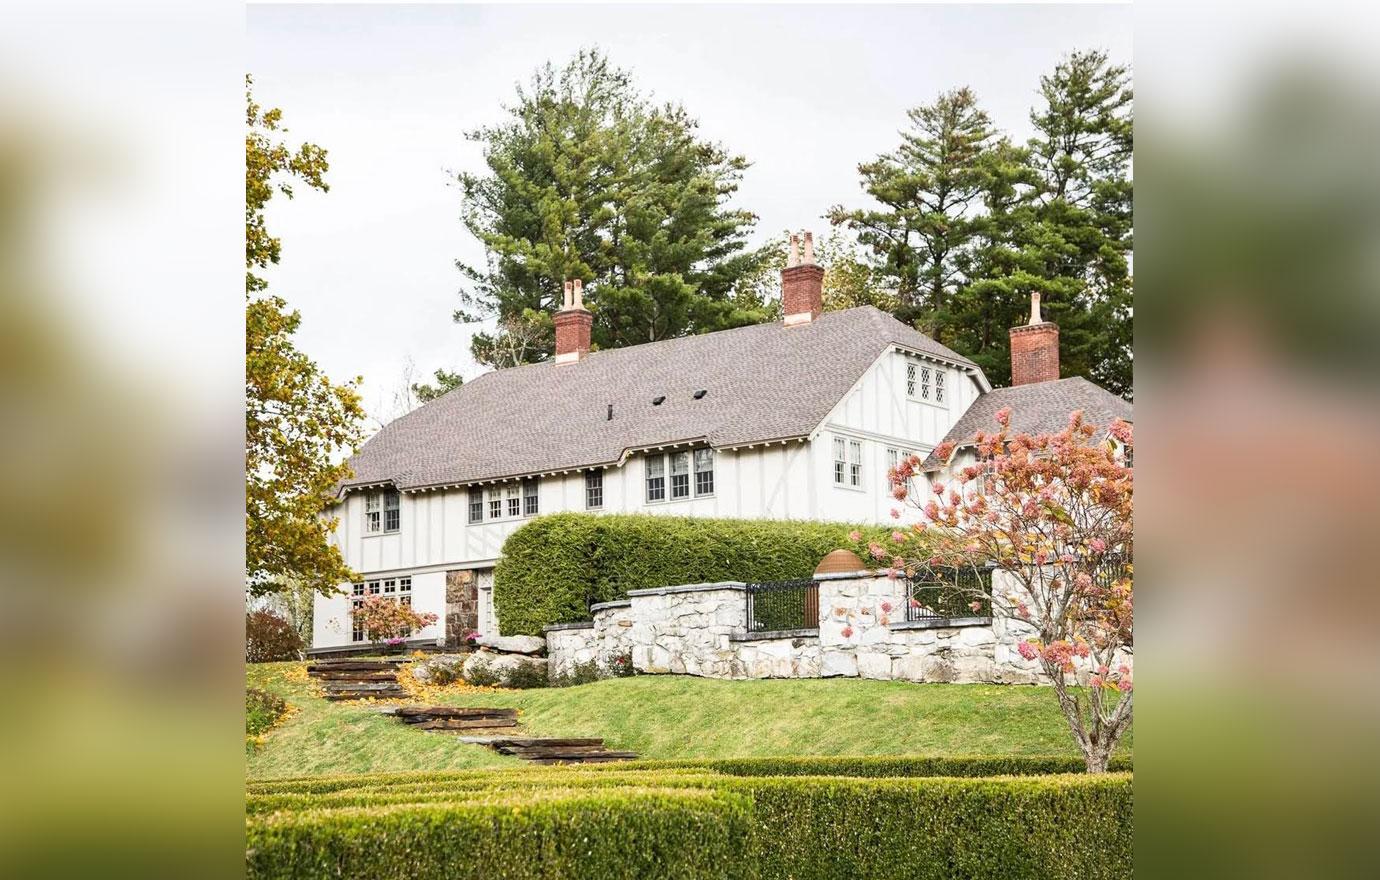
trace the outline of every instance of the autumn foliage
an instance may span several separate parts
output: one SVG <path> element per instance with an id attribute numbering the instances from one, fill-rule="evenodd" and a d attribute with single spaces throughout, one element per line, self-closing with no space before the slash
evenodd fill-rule
<path id="1" fill-rule="evenodd" d="M 377 596 L 367 596 L 353 612 L 356 623 L 362 623 L 371 641 L 405 640 L 418 630 L 434 623 L 439 619 L 435 613 L 418 612 L 394 599 Z"/>
<path id="2" fill-rule="evenodd" d="M 1006 574 L 1004 587 L 993 587 L 992 608 L 1030 631 L 1018 647 L 1022 658 L 1037 661 L 1050 680 L 1089 771 L 1102 771 L 1132 719 L 1133 583 L 1133 437 L 1131 425 L 1119 420 L 1103 428 L 1086 423 L 1081 412 L 1072 413 L 1067 427 L 1058 433 L 1035 435 L 1009 433 L 1010 410 L 997 413 L 999 431 L 975 436 L 976 461 L 951 471 L 949 485 L 924 480 L 917 457 L 901 463 L 890 474 L 894 496 L 924 509 L 925 521 L 891 536 L 894 546 L 887 549 L 893 577 L 924 567 L 960 566 L 991 563 Z M 948 463 L 955 453 L 952 443 L 936 448 L 935 457 Z"/>

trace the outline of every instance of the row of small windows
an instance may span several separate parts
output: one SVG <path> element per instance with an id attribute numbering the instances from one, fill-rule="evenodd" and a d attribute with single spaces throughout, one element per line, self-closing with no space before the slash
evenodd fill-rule
<path id="1" fill-rule="evenodd" d="M 908 362 L 906 368 L 906 380 L 907 396 L 912 399 L 939 404 L 945 403 L 945 385 L 946 371 L 940 368 L 914 362 Z"/>
<path id="2" fill-rule="evenodd" d="M 715 490 L 713 449 L 650 455 L 646 459 L 646 500 L 650 502 L 712 496 Z M 533 478 L 487 487 L 471 486 L 468 492 L 468 523 L 473 524 L 535 516 L 540 512 L 539 479 Z M 394 489 L 368 494 L 365 500 L 367 533 L 396 532 L 400 525 L 399 495 Z M 584 473 L 585 509 L 596 510 L 604 507 L 604 470 L 591 470 Z"/>
<path id="3" fill-rule="evenodd" d="M 470 487 L 468 497 L 468 522 L 472 524 L 488 521 L 506 520 L 537 515 L 540 511 L 539 494 L 539 479 L 533 478 L 500 484 L 487 488 L 475 486 Z"/>
<path id="4" fill-rule="evenodd" d="M 714 451 L 706 448 L 696 450 L 647 455 L 646 459 L 645 496 L 648 503 L 691 498 L 692 489 L 695 498 L 714 495 Z M 667 479 L 669 473 L 669 497 Z"/>

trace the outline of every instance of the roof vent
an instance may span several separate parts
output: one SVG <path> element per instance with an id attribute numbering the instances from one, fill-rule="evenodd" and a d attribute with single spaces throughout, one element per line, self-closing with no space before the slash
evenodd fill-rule
<path id="1" fill-rule="evenodd" d="M 606 420 L 613 420 L 614 408 L 612 403 L 607 404 L 607 416 Z"/>
<path id="2" fill-rule="evenodd" d="M 703 398 L 707 393 L 707 389 L 702 389 L 695 392 L 693 396 L 694 400 L 699 400 Z"/>
<path id="3" fill-rule="evenodd" d="M 660 406 L 666 399 L 664 395 L 657 397 L 653 399 L 652 404 L 655 406 Z"/>

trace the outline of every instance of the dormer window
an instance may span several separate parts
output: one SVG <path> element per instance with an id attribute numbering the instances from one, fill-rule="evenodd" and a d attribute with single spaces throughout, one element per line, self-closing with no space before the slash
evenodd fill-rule
<path id="1" fill-rule="evenodd" d="M 398 532 L 400 528 L 400 495 L 396 490 L 388 489 L 365 494 L 365 534 L 381 534 Z"/>

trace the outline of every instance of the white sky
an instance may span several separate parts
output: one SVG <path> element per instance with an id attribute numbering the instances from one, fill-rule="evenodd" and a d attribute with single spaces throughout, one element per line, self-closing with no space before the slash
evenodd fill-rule
<path id="1" fill-rule="evenodd" d="M 1125 5 L 1025 6 L 264 6 L 247 8 L 248 63 L 259 103 L 283 108 L 291 139 L 316 142 L 330 151 L 329 193 L 301 192 L 295 200 L 274 199 L 269 228 L 283 239 L 283 263 L 270 273 L 271 288 L 304 314 L 297 343 L 336 380 L 363 375 L 366 406 L 377 416 L 410 358 L 423 376 L 439 367 L 479 373 L 468 352 L 470 329 L 451 322 L 461 281 L 454 260 L 477 261 L 483 252 L 459 221 L 459 195 L 446 170 L 482 170 L 481 149 L 463 138 L 464 131 L 500 120 L 517 84 L 548 58 L 561 65 L 580 47 L 598 45 L 659 99 L 680 101 L 701 122 L 701 132 L 751 160 L 737 202 L 760 216 L 756 241 L 790 228 L 828 229 L 821 216 L 831 204 L 861 202 L 856 164 L 894 147 L 907 109 L 961 84 L 972 87 L 998 126 L 1023 140 L 1039 77 L 1071 49 L 1103 48 L 1122 64 L 1131 62 L 1131 8 Z"/>

